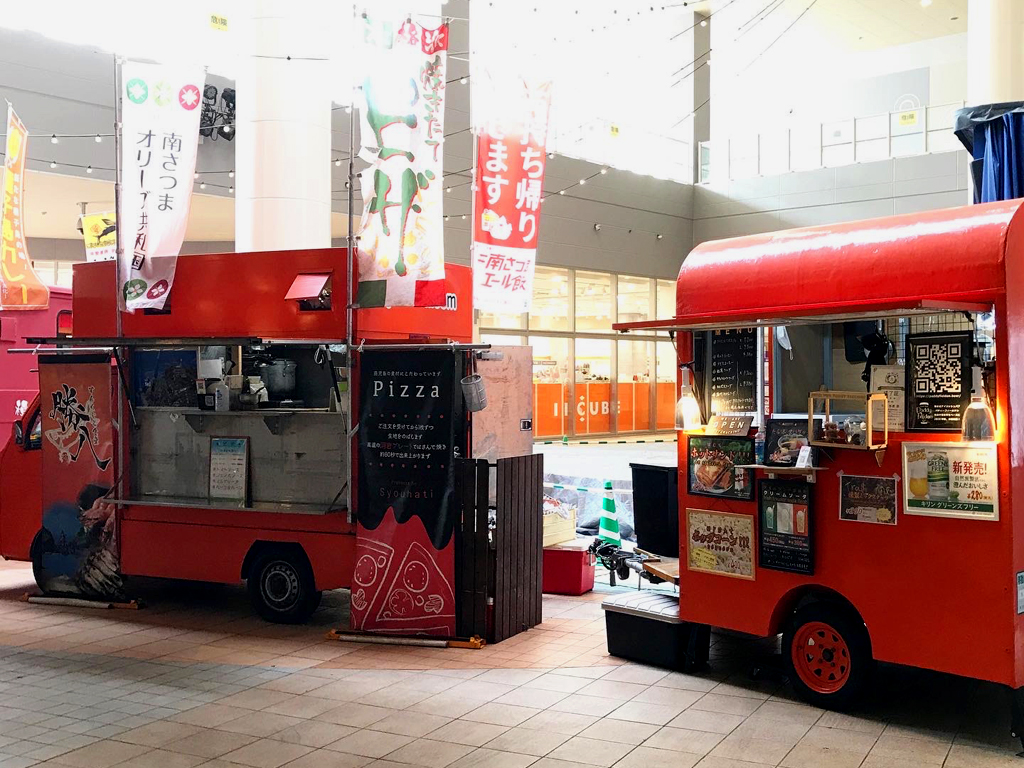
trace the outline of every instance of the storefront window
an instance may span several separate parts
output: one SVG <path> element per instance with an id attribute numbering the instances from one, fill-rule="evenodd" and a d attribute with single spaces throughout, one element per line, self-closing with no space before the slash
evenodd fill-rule
<path id="1" fill-rule="evenodd" d="M 567 415 L 569 402 L 570 339 L 546 337 L 531 336 L 528 341 L 533 351 L 534 432 L 535 438 L 556 437 L 571 434 L 571 424 Z"/>
<path id="2" fill-rule="evenodd" d="M 611 340 L 599 339 L 577 338 L 575 342 L 575 406 L 574 422 L 576 435 L 611 433 L 613 424 L 612 415 L 611 382 L 613 364 L 613 344 Z"/>
<path id="3" fill-rule="evenodd" d="M 487 312 L 477 310 L 477 323 L 480 328 L 515 329 L 520 329 L 525 328 L 525 316 L 519 313 L 511 314 Z"/>
<path id="4" fill-rule="evenodd" d="M 482 333 L 480 338 L 481 343 L 488 344 L 495 346 L 521 346 L 526 344 L 525 337 L 516 335 L 506 334 L 492 334 Z"/>
<path id="5" fill-rule="evenodd" d="M 627 276 L 618 276 L 617 281 L 617 322 L 636 322 L 651 319 L 652 315 L 651 279 Z"/>
<path id="6" fill-rule="evenodd" d="M 651 429 L 651 388 L 654 347 L 654 342 L 629 340 L 617 342 L 617 402 L 618 432 L 643 431 Z"/>
<path id="7" fill-rule="evenodd" d="M 656 289 L 657 297 L 657 308 L 656 317 L 659 319 L 666 319 L 675 317 L 676 313 L 676 285 L 674 281 L 658 279 Z"/>
<path id="8" fill-rule="evenodd" d="M 569 270 L 537 266 L 534 280 L 533 299 L 529 316 L 529 326 L 530 330 L 555 331 L 572 331 L 571 320 L 569 284 Z"/>
<path id="9" fill-rule="evenodd" d="M 677 359 L 675 349 L 671 342 L 657 342 L 656 391 L 656 430 L 674 429 L 675 421 L 675 407 L 677 399 Z"/>
<path id="10" fill-rule="evenodd" d="M 611 332 L 613 311 L 612 296 L 612 274 L 578 271 L 575 274 L 575 305 L 576 331 L 590 331 Z"/>

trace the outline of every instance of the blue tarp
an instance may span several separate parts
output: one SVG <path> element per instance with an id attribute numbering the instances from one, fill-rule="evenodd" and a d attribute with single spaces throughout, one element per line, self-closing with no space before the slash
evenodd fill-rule
<path id="1" fill-rule="evenodd" d="M 962 109 L 956 113 L 954 132 L 972 155 L 972 172 L 975 202 L 989 202 L 1024 197 L 1024 102 L 1009 102 Z"/>

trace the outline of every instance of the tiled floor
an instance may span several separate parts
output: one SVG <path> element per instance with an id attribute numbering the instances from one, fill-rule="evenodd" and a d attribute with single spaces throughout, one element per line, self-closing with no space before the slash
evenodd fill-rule
<path id="1" fill-rule="evenodd" d="M 17 598 L 32 585 L 28 569 L 7 564 L 0 573 L 0 768 L 45 765 L 66 767 L 213 768 L 389 768 L 582 768 L 757 768 L 764 765 L 791 768 L 988 768 L 1023 765 L 1008 734 L 1008 694 L 996 686 L 913 670 L 883 667 L 862 710 L 842 716 L 796 703 L 777 674 L 751 680 L 747 672 L 772 644 L 716 633 L 712 671 L 695 677 L 629 663 L 605 656 L 599 593 L 585 598 L 545 597 L 545 624 L 514 639 L 480 651 L 368 648 L 323 640 L 324 629 L 339 623 L 345 608 L 343 595 L 328 595 L 312 626 L 272 627 L 251 617 L 242 589 L 168 584 L 148 591 L 151 607 L 138 612 L 59 608 L 21 603 Z"/>

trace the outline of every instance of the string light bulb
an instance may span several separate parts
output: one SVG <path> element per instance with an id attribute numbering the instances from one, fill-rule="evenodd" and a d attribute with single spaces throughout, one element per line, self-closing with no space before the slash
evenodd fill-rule
<path id="1" fill-rule="evenodd" d="M 229 186 L 229 194 L 234 194 L 235 189 L 234 186 Z"/>
<path id="2" fill-rule="evenodd" d="M 703 27 L 707 27 L 708 22 L 707 21 L 706 19 L 702 19 L 700 22 L 700 26 Z"/>
<path id="3" fill-rule="evenodd" d="M 335 164 L 336 167 L 340 167 L 342 163 L 342 161 L 339 157 L 339 159 L 336 159 L 334 164 Z"/>
<path id="4" fill-rule="evenodd" d="M 233 128 L 233 126 L 229 124 L 222 126 L 223 133 L 228 134 L 232 132 Z"/>
<path id="5" fill-rule="evenodd" d="M 579 185 L 581 185 L 581 186 L 586 184 L 586 179 L 581 178 L 579 181 Z"/>
<path id="6" fill-rule="evenodd" d="M 656 237 L 657 240 L 662 240 L 663 238 L 663 234 L 657 234 Z"/>
<path id="7" fill-rule="evenodd" d="M 87 167 L 86 172 L 87 174 L 91 174 L 93 173 L 93 169 L 91 165 Z"/>
<path id="8" fill-rule="evenodd" d="M 465 85 L 468 83 L 468 78 L 466 77 L 464 77 L 459 80 L 460 84 Z"/>
<path id="9" fill-rule="evenodd" d="M 565 195 L 565 190 L 559 190 L 558 194 L 561 195 Z"/>
<path id="10" fill-rule="evenodd" d="M 51 161 L 49 165 L 50 168 L 53 169 L 57 168 L 57 165 L 55 161 Z"/>
<path id="11" fill-rule="evenodd" d="M 194 180 L 199 178 L 199 174 L 198 172 L 194 172 L 193 176 Z"/>
<path id="12" fill-rule="evenodd" d="M 59 140 L 55 133 L 54 135 L 53 133 L 50 140 L 51 144 L 58 144 Z"/>
<path id="13" fill-rule="evenodd" d="M 235 174 L 234 170 L 230 170 L 228 173 L 228 177 L 230 178 L 234 178 Z"/>
<path id="14" fill-rule="evenodd" d="M 206 188 L 206 184 L 205 182 L 201 182 L 199 186 L 200 186 L 200 189 L 204 189 Z"/>
<path id="15" fill-rule="evenodd" d="M 606 175 L 608 171 L 608 169 L 607 168 L 603 168 L 600 170 L 600 174 L 602 175 Z"/>
<path id="16" fill-rule="evenodd" d="M 463 214 L 461 217 L 464 221 L 467 217 L 467 215 Z"/>

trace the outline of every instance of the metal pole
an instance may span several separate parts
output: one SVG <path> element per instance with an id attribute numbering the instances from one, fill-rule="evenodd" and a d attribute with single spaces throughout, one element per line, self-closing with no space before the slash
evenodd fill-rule
<path id="1" fill-rule="evenodd" d="M 356 240 L 353 229 L 354 223 L 354 133 L 356 106 L 356 87 L 350 91 L 349 129 L 349 153 L 347 193 L 347 203 L 346 294 L 346 351 L 348 416 L 351 426 L 348 431 L 348 442 L 349 454 L 347 468 L 347 481 L 348 495 L 347 516 L 350 523 L 354 521 L 355 500 L 353 467 L 357 452 L 352 449 L 353 439 L 358 428 L 357 414 L 354 413 L 352 395 L 355 388 L 353 359 L 355 355 L 353 325 L 356 296 L 356 282 L 354 250 L 356 246 Z M 358 37 L 356 4 L 352 5 L 353 40 Z"/>
<path id="2" fill-rule="evenodd" d="M 121 151 L 122 137 L 122 60 L 115 54 L 113 58 L 114 64 L 114 137 L 115 161 L 115 235 L 116 239 L 114 276 L 115 286 L 114 305 L 115 315 L 115 336 L 119 339 L 123 336 L 121 302 L 121 268 L 124 246 L 121 212 L 122 176 Z M 124 427 L 125 393 L 117 388 L 117 455 L 116 480 L 118 500 L 125 499 L 125 432 Z M 119 374 L 123 377 L 121 357 L 114 350 Z M 122 506 L 119 500 L 114 511 L 119 514 Z"/>

